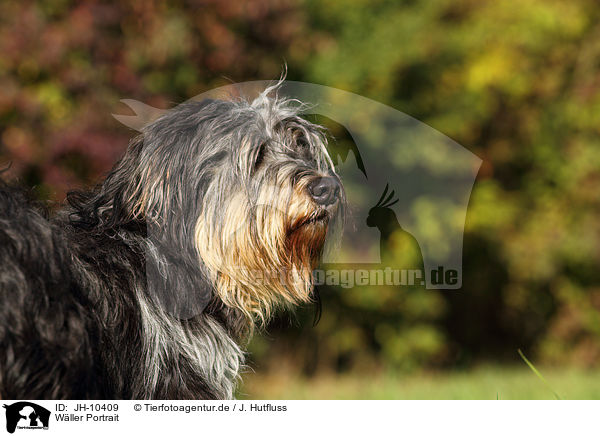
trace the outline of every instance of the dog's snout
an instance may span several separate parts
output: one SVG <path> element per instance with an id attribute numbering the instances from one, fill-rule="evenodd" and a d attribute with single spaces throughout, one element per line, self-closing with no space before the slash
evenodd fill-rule
<path id="1" fill-rule="evenodd" d="M 309 184 L 308 189 L 311 196 L 316 203 L 323 206 L 327 206 L 336 202 L 339 198 L 340 190 L 339 182 L 333 177 L 322 177 L 316 179 Z"/>

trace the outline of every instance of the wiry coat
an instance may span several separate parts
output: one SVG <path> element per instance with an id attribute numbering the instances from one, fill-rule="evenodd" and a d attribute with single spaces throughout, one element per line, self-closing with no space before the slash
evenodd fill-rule
<path id="1" fill-rule="evenodd" d="M 17 190 L 2 183 L 0 189 L 0 398 L 52 399 L 161 398 L 233 398 L 236 379 L 244 361 L 240 344 L 247 340 L 253 318 L 268 316 L 270 306 L 310 300 L 310 270 L 320 253 L 329 221 L 337 211 L 318 207 L 304 197 L 302 181 L 322 175 L 334 175 L 319 128 L 296 116 L 290 104 L 263 96 L 253 103 L 212 100 L 182 104 L 146 128 L 103 182 L 91 192 L 70 193 L 67 206 L 52 219 Z M 249 259 L 262 258 L 260 266 L 289 267 L 294 271 L 292 283 L 255 286 L 250 276 L 240 276 Z M 232 225 L 231 210 L 248 221 L 230 243 L 224 235 Z M 263 209 L 265 196 L 288 211 L 282 219 L 278 211 L 267 217 Z M 278 234 L 272 228 L 278 219 L 283 223 Z M 270 243 L 263 232 L 273 233 Z"/>
<path id="2" fill-rule="evenodd" d="M 188 320 L 179 320 L 167 313 L 146 292 L 147 278 L 144 227 L 97 232 L 95 228 L 85 229 L 60 221 L 50 222 L 18 192 L 4 185 L 0 190 L 0 351 L 0 398 L 70 399 L 143 398 L 232 398 L 234 382 L 243 360 L 243 354 L 233 338 L 241 338 L 240 317 L 214 299 L 201 315 Z"/>

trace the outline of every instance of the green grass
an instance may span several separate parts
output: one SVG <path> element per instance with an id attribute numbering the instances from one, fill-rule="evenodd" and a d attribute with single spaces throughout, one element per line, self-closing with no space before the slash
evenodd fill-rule
<path id="1" fill-rule="evenodd" d="M 519 355 L 522 359 L 532 371 L 549 389 L 553 394 L 555 398 L 559 400 L 561 399 L 559 395 L 552 389 L 550 385 L 540 372 L 537 369 L 526 357 L 523 352 L 519 349 L 518 352 Z"/>
<path id="2" fill-rule="evenodd" d="M 555 399 L 557 395 L 564 399 L 600 399 L 600 370 L 588 371 L 577 369 L 537 368 L 547 382 L 547 385 L 525 364 L 521 367 L 482 367 L 466 372 L 432 373 L 408 376 L 389 374 L 359 374 L 339 376 L 325 375 L 309 379 L 301 379 L 283 371 L 273 374 L 246 374 L 243 384 L 238 395 L 238 399 L 488 399 L 492 400 L 531 399 Z"/>

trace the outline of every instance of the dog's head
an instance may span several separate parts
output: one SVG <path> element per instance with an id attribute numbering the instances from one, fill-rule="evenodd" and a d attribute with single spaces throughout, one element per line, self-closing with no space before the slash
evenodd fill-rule
<path id="1" fill-rule="evenodd" d="M 115 200 L 128 216 L 145 220 L 150 228 L 158 228 L 160 237 L 181 253 L 192 252 L 211 284 L 213 292 L 227 305 L 238 309 L 250 316 L 264 319 L 274 307 L 308 301 L 312 290 L 312 272 L 319 260 L 328 232 L 341 215 L 344 204 L 344 192 L 326 148 L 326 138 L 322 128 L 298 116 L 300 105 L 297 101 L 277 98 L 275 87 L 268 89 L 251 102 L 240 99 L 187 102 L 169 111 L 144 129 L 142 135 L 132 142 L 126 155 L 109 177 L 128 180 L 128 186 Z"/>

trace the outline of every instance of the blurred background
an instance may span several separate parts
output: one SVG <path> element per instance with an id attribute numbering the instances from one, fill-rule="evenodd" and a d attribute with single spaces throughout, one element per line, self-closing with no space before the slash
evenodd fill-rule
<path id="1" fill-rule="evenodd" d="M 250 344 L 249 366 L 238 394 L 239 398 L 554 398 L 550 389 L 532 373 L 516 352 L 519 348 L 537 366 L 555 391 L 565 398 L 600 398 L 600 8 L 595 0 L 473 0 L 337 1 L 290 0 L 178 1 L 155 3 L 148 1 L 9 1 L 0 2 L 0 168 L 11 165 L 3 177 L 29 185 L 38 198 L 61 202 L 67 190 L 95 183 L 118 160 L 134 133 L 111 117 L 111 113 L 131 113 L 118 100 L 129 97 L 159 108 L 168 108 L 209 89 L 238 81 L 276 79 L 287 62 L 289 79 L 322 84 L 357 93 L 401 110 L 451 137 L 484 160 L 472 194 L 465 229 L 462 290 L 456 291 L 385 288 L 321 288 L 322 316 L 313 326 L 316 308 L 308 306 L 295 315 L 282 314 Z M 345 135 L 333 126 L 333 134 Z"/>

